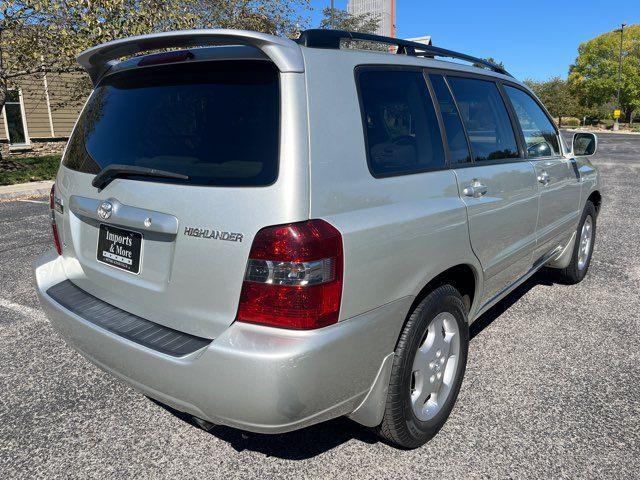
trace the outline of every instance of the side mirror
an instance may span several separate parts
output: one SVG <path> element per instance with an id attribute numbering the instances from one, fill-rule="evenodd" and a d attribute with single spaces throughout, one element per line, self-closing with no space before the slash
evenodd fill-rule
<path id="1" fill-rule="evenodd" d="M 590 156 L 595 154 L 597 149 L 597 138 L 595 134 L 583 132 L 579 132 L 574 134 L 572 144 L 572 150 L 574 156 Z"/>

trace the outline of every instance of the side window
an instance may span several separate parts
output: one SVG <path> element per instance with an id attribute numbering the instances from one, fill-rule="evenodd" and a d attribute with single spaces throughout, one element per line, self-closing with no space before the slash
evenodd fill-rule
<path id="1" fill-rule="evenodd" d="M 519 89 L 505 85 L 504 87 L 507 94 L 511 101 L 523 132 L 529 157 L 542 157 L 559 155 L 559 144 L 556 130 L 551 122 L 537 103 L 530 95 Z"/>
<path id="2" fill-rule="evenodd" d="M 516 139 L 506 107 L 495 83 L 491 81 L 456 77 L 446 77 L 453 92 L 469 137 L 474 158 L 478 162 L 490 160 L 506 159 L 519 157 Z"/>
<path id="3" fill-rule="evenodd" d="M 386 70 L 362 70 L 358 76 L 361 98 L 361 105 L 367 151 L 370 170 L 375 177 L 414 173 L 439 168 L 445 168 L 446 164 L 437 117 L 422 73 L 418 71 Z"/>
<path id="4" fill-rule="evenodd" d="M 431 74 L 430 78 L 437 101 L 439 105 L 446 133 L 446 137 L 450 156 L 450 160 L 452 164 L 466 163 L 471 161 L 468 145 L 463 126 L 454 101 L 443 77 L 440 75 Z"/>

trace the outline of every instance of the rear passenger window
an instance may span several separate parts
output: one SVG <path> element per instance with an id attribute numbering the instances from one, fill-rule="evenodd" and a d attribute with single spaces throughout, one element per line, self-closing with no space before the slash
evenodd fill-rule
<path id="1" fill-rule="evenodd" d="M 430 75 L 430 79 L 439 105 L 446 133 L 446 138 L 449 150 L 450 160 L 452 164 L 464 163 L 470 162 L 470 158 L 468 146 L 463 126 L 458 113 L 454 100 L 444 79 L 441 75 Z"/>
<path id="2" fill-rule="evenodd" d="M 373 176 L 378 177 L 412 173 L 445 167 L 445 158 L 437 118 L 422 72 L 418 71 L 383 70 L 363 70 L 358 76 L 361 98 L 361 104 L 369 166 Z"/>
<path id="3" fill-rule="evenodd" d="M 519 89 L 505 85 L 504 88 L 511 101 L 523 132 L 527 148 L 528 156 L 533 158 L 537 157 L 554 156 L 559 154 L 559 146 L 557 134 L 553 125 L 546 115 L 534 99 L 530 95 Z"/>
<path id="4" fill-rule="evenodd" d="M 475 161 L 483 161 L 516 158 L 519 154 L 515 136 L 506 107 L 495 83 L 490 81 L 466 78 L 452 77 L 446 77 L 454 95 L 470 139 L 472 151 Z"/>

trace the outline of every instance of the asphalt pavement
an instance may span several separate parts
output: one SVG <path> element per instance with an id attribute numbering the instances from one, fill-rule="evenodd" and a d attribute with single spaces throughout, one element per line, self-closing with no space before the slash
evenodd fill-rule
<path id="1" fill-rule="evenodd" d="M 557 285 L 544 271 L 536 275 L 473 325 L 467 372 L 456 407 L 442 431 L 427 445 L 414 451 L 400 451 L 382 443 L 366 429 L 346 419 L 339 419 L 288 434 L 272 436 L 249 434 L 221 426 L 207 433 L 99 370 L 65 345 L 40 311 L 31 281 L 31 264 L 37 255 L 52 247 L 46 200 L 0 202 L 0 478 L 249 478 L 581 478 L 638 478 L 640 463 L 640 231 L 638 220 L 640 209 L 640 136 L 603 134 L 594 163 L 600 167 L 606 184 L 591 269 L 585 281 L 575 286 Z"/>

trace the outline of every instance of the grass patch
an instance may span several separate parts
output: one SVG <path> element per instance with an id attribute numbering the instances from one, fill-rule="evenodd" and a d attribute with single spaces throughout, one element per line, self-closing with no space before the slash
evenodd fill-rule
<path id="1" fill-rule="evenodd" d="M 8 185 L 27 182 L 54 179 L 60 164 L 61 155 L 50 155 L 52 156 L 34 157 L 29 157 L 10 160 L 10 167 L 6 168 L 0 161 L 0 185 Z"/>

